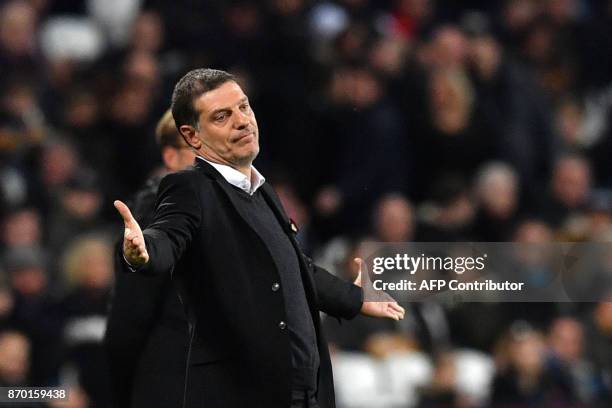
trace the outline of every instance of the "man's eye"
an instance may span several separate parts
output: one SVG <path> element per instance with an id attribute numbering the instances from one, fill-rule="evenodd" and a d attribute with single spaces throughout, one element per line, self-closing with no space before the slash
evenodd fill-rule
<path id="1" fill-rule="evenodd" d="M 245 104 L 241 106 L 241 109 L 244 111 L 248 111 L 250 110 L 250 106 L 247 104 Z"/>
<path id="2" fill-rule="evenodd" d="M 220 115 L 216 115 L 214 119 L 216 120 L 214 121 L 221 121 L 225 119 L 226 115 L 224 114 L 218 114 Z"/>

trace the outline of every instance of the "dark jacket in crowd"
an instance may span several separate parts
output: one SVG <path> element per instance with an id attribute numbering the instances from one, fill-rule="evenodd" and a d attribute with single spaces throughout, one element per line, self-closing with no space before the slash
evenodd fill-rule
<path id="1" fill-rule="evenodd" d="M 64 337 L 66 352 L 65 358 L 73 364 L 76 369 L 80 386 L 84 390 L 90 401 L 89 406 L 95 408 L 102 408 L 109 407 L 111 402 L 109 397 L 110 381 L 101 335 L 106 321 L 106 310 L 110 293 L 110 288 L 96 288 L 78 287 L 71 291 L 61 304 L 62 314 L 65 318 Z"/>
<path id="2" fill-rule="evenodd" d="M 184 384 L 189 337 L 188 323 L 183 306 L 169 274 L 164 274 L 157 276 L 143 276 L 127 270 L 122 254 L 121 244 L 118 244 L 115 253 L 116 278 L 105 340 L 111 377 L 113 408 L 150 408 L 181 407 L 183 402 Z M 134 216 L 143 228 L 149 224 L 153 216 L 160 177 L 155 177 L 148 180 L 144 188 L 136 194 L 132 207 Z"/>

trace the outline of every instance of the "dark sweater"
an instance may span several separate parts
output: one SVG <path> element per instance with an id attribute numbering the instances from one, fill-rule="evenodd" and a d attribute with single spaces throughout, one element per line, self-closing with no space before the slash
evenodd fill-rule
<path id="1" fill-rule="evenodd" d="M 252 196 L 238 188 L 234 188 L 235 194 L 239 196 L 251 224 L 256 226 L 256 231 L 264 241 L 271 254 L 280 275 L 280 288 L 284 300 L 286 312 L 286 328 L 289 332 L 293 370 L 294 368 L 292 389 L 316 390 L 317 371 L 319 366 L 319 357 L 316 339 L 316 333 L 306 298 L 300 271 L 300 267 L 297 254 L 289 238 L 280 224 L 274 213 L 258 189 Z"/>

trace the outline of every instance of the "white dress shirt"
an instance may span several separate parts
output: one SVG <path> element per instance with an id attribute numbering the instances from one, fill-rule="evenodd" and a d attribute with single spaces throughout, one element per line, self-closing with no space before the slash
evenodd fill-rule
<path id="1" fill-rule="evenodd" d="M 222 164 L 212 162 L 200 156 L 196 156 L 197 158 L 206 162 L 212 166 L 223 176 L 226 181 L 236 187 L 237 187 L 251 195 L 255 193 L 259 187 L 264 184 L 265 180 L 263 176 L 255 167 L 251 166 L 251 180 L 249 180 L 247 176 L 239 171 L 229 166 Z"/>

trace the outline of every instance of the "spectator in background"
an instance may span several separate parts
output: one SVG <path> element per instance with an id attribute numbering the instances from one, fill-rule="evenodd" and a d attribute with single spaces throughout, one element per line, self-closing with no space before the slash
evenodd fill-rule
<path id="1" fill-rule="evenodd" d="M 44 255 L 40 250 L 29 248 L 22 248 L 13 250 L 4 256 L 5 262 L 5 267 L 9 277 L 9 285 L 11 289 L 14 303 L 9 318 L 9 325 L 25 334 L 31 343 L 31 364 L 27 383 L 43 386 L 57 385 L 59 367 L 61 360 L 59 353 L 61 346 L 61 322 L 57 307 L 57 301 L 50 294 L 48 288 L 49 284 Z"/>
<path id="2" fill-rule="evenodd" d="M 482 167 L 476 176 L 475 185 L 476 204 L 478 208 L 475 218 L 473 237 L 484 242 L 500 242 L 509 240 L 514 232 L 516 217 L 518 212 L 520 187 L 517 174 L 510 166 L 499 162 L 493 162 Z"/>
<path id="3" fill-rule="evenodd" d="M 585 358 L 585 342 L 583 325 L 577 319 L 569 317 L 562 317 L 554 320 L 549 330 L 547 339 L 550 350 L 550 354 L 548 364 L 552 369 L 569 378 L 578 401 L 586 406 L 597 406 L 602 402 L 605 395 L 602 389 L 603 380 L 597 372 L 592 362 Z"/>
<path id="4" fill-rule="evenodd" d="M 69 142 L 75 149 L 78 156 L 98 175 L 102 177 L 111 173 L 114 153 L 112 149 L 112 135 L 101 131 L 101 122 L 103 115 L 100 97 L 89 85 L 80 83 L 72 86 L 67 92 L 67 101 L 63 104 L 60 114 L 59 125 L 66 131 L 65 135 Z M 101 188 L 105 191 L 109 191 L 109 186 L 116 182 L 115 180 L 101 179 Z"/>
<path id="5" fill-rule="evenodd" d="M 31 190 L 31 201 L 40 211 L 45 220 L 52 212 L 54 207 L 61 198 L 62 190 L 69 180 L 76 175 L 82 165 L 81 159 L 73 146 L 69 142 L 59 139 L 57 140 L 50 140 L 43 145 L 38 155 L 38 159 L 36 163 L 32 163 L 34 167 L 29 175 L 29 180 L 30 184 L 38 188 Z M 49 226 L 45 222 L 45 227 Z"/>
<path id="6" fill-rule="evenodd" d="M 528 68 L 518 63 L 500 44 L 490 33 L 480 31 L 473 27 L 469 43 L 469 64 L 475 88 L 475 92 L 479 105 L 480 120 L 487 125 L 492 133 L 488 136 L 496 138 L 494 144 L 497 158 L 502 159 L 515 168 L 518 173 L 523 197 L 532 205 L 549 175 L 556 146 L 551 129 L 550 118 L 546 103 Z M 521 0 L 509 3 L 529 3 Z"/>
<path id="7" fill-rule="evenodd" d="M 471 198 L 466 185 L 462 179 L 455 177 L 445 177 L 436 181 L 431 188 L 430 200 L 423 204 L 420 213 L 419 223 L 417 230 L 416 240 L 423 242 L 454 242 L 469 239 L 475 212 L 474 204 Z"/>
<path id="8" fill-rule="evenodd" d="M 589 240 L 602 240 L 610 234 L 612 226 L 612 191 L 608 189 L 596 189 L 591 192 L 588 204 L 587 217 L 588 217 L 587 236 Z"/>
<path id="9" fill-rule="evenodd" d="M 126 270 L 122 250 L 119 245 L 115 251 L 115 282 L 105 339 L 105 345 L 110 373 L 113 408 L 162 407 L 181 406 L 183 402 L 187 355 L 189 344 L 188 322 L 184 307 L 179 297 L 177 284 L 169 274 L 153 277 L 144 277 Z M 144 229 L 150 222 L 154 215 L 157 192 L 162 176 L 168 173 L 183 170 L 194 163 L 195 153 L 178 132 L 171 111 L 167 110 L 158 123 L 155 136 L 161 151 L 164 167 L 159 174 L 149 179 L 143 188 L 135 196 L 133 205 L 134 215 Z"/>
<path id="10" fill-rule="evenodd" d="M 9 325 L 9 319 L 10 319 L 14 304 L 13 296 L 10 289 L 7 285 L 3 276 L 5 271 L 0 270 L 0 330 L 6 329 Z"/>
<path id="11" fill-rule="evenodd" d="M 64 140 L 58 140 L 50 142 L 44 146 L 40 163 L 40 176 L 44 186 L 48 189 L 51 194 L 58 193 L 56 189 L 64 186 L 68 181 L 76 172 L 82 163 L 78 154 L 70 143 Z"/>
<path id="12" fill-rule="evenodd" d="M 530 293 L 537 293 L 542 302 L 518 302 L 502 303 L 501 318 L 508 327 L 512 322 L 519 320 L 524 321 L 543 332 L 559 314 L 559 304 L 551 302 L 544 302 L 546 299 L 555 299 L 557 289 L 552 285 L 558 272 L 553 266 L 552 257 L 554 253 L 550 244 L 553 242 L 553 229 L 541 219 L 524 219 L 519 222 L 514 232 L 513 239 L 517 253 L 514 264 L 510 266 L 516 279 L 525 283 L 525 292 Z M 527 292 L 531 289 L 535 292 Z"/>
<path id="13" fill-rule="evenodd" d="M 524 323 L 516 322 L 510 329 L 506 351 L 507 357 L 506 365 L 500 369 L 494 379 L 491 405 L 496 406 L 512 405 L 525 406 L 557 406 L 568 407 L 575 406 L 576 400 L 569 378 L 547 367 L 545 363 L 545 343 L 542 334 Z"/>
<path id="14" fill-rule="evenodd" d="M 33 207 L 22 207 L 9 212 L 2 221 L 2 232 L 0 240 L 0 244 L 4 250 L 9 250 L 19 248 L 23 248 L 42 247 L 42 241 L 43 225 L 42 225 L 39 212 Z"/>
<path id="15" fill-rule="evenodd" d="M 110 296 L 110 291 L 113 274 L 113 258 L 112 247 L 106 238 L 94 235 L 88 236 L 82 235 L 67 248 L 63 257 L 62 268 L 69 290 L 61 302 L 60 309 L 64 324 L 63 339 L 65 347 L 65 361 L 72 363 L 76 371 L 78 382 L 94 406 L 106 407 L 110 405 L 110 381 L 102 344 L 106 323 L 107 306 Z"/>
<path id="16" fill-rule="evenodd" d="M 26 207 L 27 205 L 28 193 L 28 188 L 26 179 L 21 171 L 18 170 L 14 164 L 3 162 L 5 163 L 0 164 L 0 217 L 2 217 L 11 211 L 11 209 Z M 5 152 L 0 151 L 0 158 L 4 157 Z"/>
<path id="17" fill-rule="evenodd" d="M 558 103 L 555 113 L 554 122 L 554 127 L 559 143 L 565 151 L 574 151 L 584 153 L 587 149 L 588 145 L 584 135 L 584 114 L 583 109 L 579 102 L 572 98 L 565 98 Z"/>
<path id="18" fill-rule="evenodd" d="M 559 158 L 554 165 L 549 193 L 544 197 L 545 201 L 541 205 L 541 213 L 548 223 L 556 228 L 563 227 L 565 223 L 569 221 L 570 217 L 579 215 L 585 210 L 591 189 L 591 172 L 588 163 L 584 157 L 576 155 L 567 154 Z"/>
<path id="19" fill-rule="evenodd" d="M 422 394 L 418 406 L 420 408 L 462 407 L 463 405 L 469 406 L 466 401 L 462 402 L 456 388 L 458 374 L 454 354 L 450 352 L 442 352 L 435 357 L 435 367 L 432 380 L 428 386 L 422 390 Z"/>
<path id="20" fill-rule="evenodd" d="M 598 375 L 602 381 L 595 385 L 597 388 L 597 393 L 604 402 L 609 401 L 612 397 L 612 354 L 609 352 L 612 347 L 612 302 L 598 302 L 589 314 L 586 321 L 586 342 L 585 349 L 587 359 L 593 362 Z"/>
<path id="21" fill-rule="evenodd" d="M 102 226 L 99 216 L 103 198 L 100 191 L 96 174 L 88 169 L 82 169 L 68 180 L 67 180 L 55 203 L 53 211 L 48 222 L 48 241 L 51 249 L 57 253 L 60 246 L 64 246 L 72 237 L 96 230 Z"/>
<path id="22" fill-rule="evenodd" d="M 133 50 L 153 54 L 159 53 L 163 48 L 165 41 L 165 27 L 162 18 L 156 10 L 145 10 L 137 16 L 132 26 L 129 43 L 129 47 Z"/>
<path id="23" fill-rule="evenodd" d="M 136 78 L 127 78 L 124 73 L 122 78 L 116 86 L 110 99 L 110 108 L 103 127 L 104 131 L 113 136 L 112 147 L 116 164 L 113 168 L 112 179 L 116 182 L 110 193 L 114 196 L 124 197 L 137 190 L 150 173 L 159 163 L 159 157 L 153 140 L 149 136 L 148 125 L 152 116 L 157 91 L 153 87 L 154 83 Z M 141 67 L 147 69 L 157 69 L 157 61 L 152 57 L 143 55 L 141 60 L 133 60 L 134 64 L 126 67 L 138 71 Z M 126 173 L 122 170 L 129 168 L 130 172 Z"/>
<path id="24" fill-rule="evenodd" d="M 440 26 L 433 32 L 429 41 L 424 48 L 420 57 L 422 63 L 429 69 L 438 70 L 445 69 L 452 72 L 465 70 L 468 54 L 468 41 L 463 31 L 458 27 L 451 24 Z"/>
<path id="25" fill-rule="evenodd" d="M 536 0 L 508 0 L 502 7 L 500 11 L 501 22 L 500 26 L 501 36 L 503 43 L 509 50 L 515 56 L 519 54 L 519 49 L 527 35 L 529 30 L 534 24 L 541 13 L 542 8 L 541 3 Z"/>
<path id="26" fill-rule="evenodd" d="M 579 73 L 578 77 L 581 82 L 582 88 L 588 91 L 592 91 L 609 85 L 612 78 L 612 57 L 609 51 L 612 47 L 612 2 L 604 0 L 602 1 L 594 2 L 591 12 L 591 18 L 583 24 L 582 31 L 580 34 L 579 63 L 578 65 Z"/>
<path id="27" fill-rule="evenodd" d="M 434 32 L 430 41 L 416 54 L 421 67 L 424 84 L 422 97 L 428 102 L 424 105 L 412 107 L 415 120 L 415 156 L 418 170 L 428 174 L 435 180 L 452 175 L 456 177 L 470 178 L 478 165 L 487 157 L 494 157 L 497 135 L 489 127 L 488 123 L 477 120 L 479 108 L 471 81 L 467 75 L 468 42 L 462 31 L 456 27 L 450 25 L 441 27 Z M 420 177 L 417 190 L 421 196 L 428 194 L 427 181 Z"/>
<path id="28" fill-rule="evenodd" d="M 8 330 L 0 330 L 0 386 L 5 387 L 22 387 L 30 385 L 28 382 L 28 374 L 30 367 L 30 345 L 27 337 L 18 331 Z"/>
<path id="29" fill-rule="evenodd" d="M 415 226 L 414 211 L 410 202 L 400 194 L 391 194 L 381 198 L 378 202 L 373 217 L 373 231 L 375 239 L 380 242 L 408 242 L 413 240 Z"/>
<path id="30" fill-rule="evenodd" d="M 321 146 L 317 151 L 340 152 L 333 157 L 334 163 L 328 164 L 337 170 L 326 176 L 331 185 L 319 191 L 315 205 L 320 214 L 327 217 L 340 216 L 343 230 L 364 233 L 362 226 L 354 224 L 354 220 L 367 218 L 371 213 L 374 203 L 387 192 L 405 192 L 408 186 L 407 173 L 407 164 L 411 162 L 411 152 L 407 150 L 402 130 L 404 123 L 396 106 L 389 99 L 379 77 L 367 67 L 359 66 L 336 72 L 331 84 L 331 97 L 340 109 L 341 114 L 332 108 L 327 113 L 335 123 L 331 123 L 326 133 L 320 135 Z"/>
<path id="31" fill-rule="evenodd" d="M 43 141 L 46 135 L 44 116 L 40 108 L 37 98 L 35 85 L 36 77 L 25 72 L 19 72 L 6 77 L 0 77 L 0 83 L 4 89 L 0 97 L 0 149 L 21 158 L 31 149 Z"/>
<path id="32" fill-rule="evenodd" d="M 542 15 L 535 25 L 531 26 L 523 46 L 523 55 L 535 68 L 539 81 L 546 93 L 556 99 L 565 95 L 568 91 L 577 88 L 577 72 L 575 63 L 577 59 L 581 27 L 580 14 L 579 9 L 581 3 L 577 0 L 557 0 L 542 2 Z"/>
<path id="33" fill-rule="evenodd" d="M 601 242 L 606 242 L 612 230 L 612 192 L 607 189 L 593 189 L 588 193 L 588 197 L 584 206 L 583 211 L 573 213 L 559 230 L 557 235 L 560 241 L 579 242 L 586 242 L 590 241 Z M 602 285 L 599 289 L 603 289 Z"/>
<path id="34" fill-rule="evenodd" d="M 430 74 L 428 81 L 429 118 L 425 128 L 418 135 L 419 139 L 417 150 L 420 163 L 419 168 L 435 179 L 451 174 L 458 177 L 471 178 L 476 168 L 488 158 L 496 157 L 495 148 L 498 135 L 488 128 L 488 124 L 475 119 L 478 114 L 472 86 L 468 78 L 462 70 L 434 69 Z"/>
<path id="35" fill-rule="evenodd" d="M 31 5 L 29 1 L 19 0 L 12 0 L 4 3 L 0 9 L 0 78 L 6 78 L 10 73 L 17 72 L 28 72 L 33 73 L 37 71 L 38 67 L 36 44 L 37 14 L 35 8 Z"/>
<path id="36" fill-rule="evenodd" d="M 428 27 L 434 15 L 434 2 L 429 0 L 395 0 L 393 9 L 390 16 L 391 17 L 390 28 L 393 34 L 400 36 L 412 41 L 417 40 Z"/>
<path id="37" fill-rule="evenodd" d="M 515 232 L 519 202 L 519 183 L 518 176 L 512 167 L 502 162 L 491 162 L 482 166 L 477 173 L 474 184 L 474 204 L 476 208 L 474 219 L 469 235 L 476 241 L 489 242 L 501 242 L 510 240 Z M 460 302 L 448 307 L 448 318 L 452 343 L 458 347 L 466 347 L 489 352 L 508 323 L 501 318 L 505 309 L 503 305 L 491 302 Z"/>

